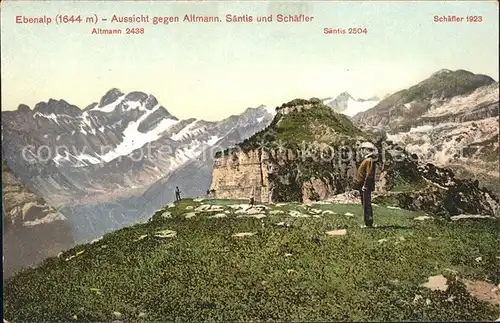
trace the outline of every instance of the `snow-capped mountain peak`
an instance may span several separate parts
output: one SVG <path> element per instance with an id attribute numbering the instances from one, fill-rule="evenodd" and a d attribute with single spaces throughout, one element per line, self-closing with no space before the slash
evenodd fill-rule
<path id="1" fill-rule="evenodd" d="M 153 95 L 140 92 L 124 93 L 117 89 L 110 89 L 99 101 L 88 106 L 83 110 L 62 100 L 51 100 L 37 104 L 33 110 L 23 105 L 16 111 L 4 111 L 2 121 L 3 152 L 14 166 L 16 171 L 39 193 L 48 199 L 58 199 L 57 203 L 67 203 L 66 198 L 73 199 L 75 195 L 93 196 L 103 190 L 112 195 L 127 195 L 124 191 L 142 189 L 200 156 L 210 148 L 241 140 L 266 126 L 274 116 L 264 106 L 246 109 L 243 113 L 215 122 L 194 119 L 180 120 L 167 111 Z"/>
<path id="2" fill-rule="evenodd" d="M 343 92 L 335 98 L 327 98 L 323 99 L 323 103 L 333 109 L 337 112 L 342 113 L 346 115 L 351 117 L 360 112 L 365 111 L 375 106 L 380 101 L 377 97 L 373 97 L 369 99 L 355 99 L 352 95 L 347 92 Z"/>

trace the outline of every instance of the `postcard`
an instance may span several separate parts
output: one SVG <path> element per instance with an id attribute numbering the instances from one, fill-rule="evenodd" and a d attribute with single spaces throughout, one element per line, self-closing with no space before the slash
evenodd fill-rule
<path id="1" fill-rule="evenodd" d="M 3 322 L 224 322 L 288 321 L 299 322 L 366 321 L 494 321 L 500 319 L 499 73 L 499 2 L 495 1 L 6 1 L 1 2 L 1 79 Z"/>

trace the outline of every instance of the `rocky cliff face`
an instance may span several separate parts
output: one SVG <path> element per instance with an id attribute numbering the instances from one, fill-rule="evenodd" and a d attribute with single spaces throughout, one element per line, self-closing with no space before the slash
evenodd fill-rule
<path id="1" fill-rule="evenodd" d="M 367 136 L 351 130 L 351 135 L 334 128 L 333 132 L 343 136 L 341 142 L 330 137 L 328 142 L 315 140 L 298 145 L 289 133 L 290 141 L 277 145 L 273 140 L 287 129 L 281 125 L 290 123 L 290 119 L 295 120 L 311 121 L 314 127 L 309 127 L 302 122 L 303 129 L 310 129 L 311 133 L 297 133 L 308 138 L 324 138 L 315 136 L 314 129 L 324 123 L 330 123 L 340 127 L 349 128 L 345 122 L 326 120 L 321 107 L 305 110 L 288 107 L 286 115 L 279 112 L 268 128 L 252 137 L 237 148 L 221 152 L 215 160 L 212 178 L 211 195 L 216 198 L 239 199 L 248 199 L 252 197 L 258 202 L 308 202 L 316 200 L 324 200 L 353 189 L 355 172 L 361 161 L 359 145 Z M 410 152 L 396 143 L 380 138 L 376 143 L 380 153 L 377 160 L 376 187 L 375 195 L 381 203 L 389 200 L 394 204 L 410 209 L 424 211 L 442 215 L 455 215 L 463 213 L 498 215 L 498 200 L 488 189 L 480 188 L 477 181 L 458 179 L 450 169 L 443 168 L 421 162 L 416 154 Z M 318 113 L 318 119 L 314 120 L 308 117 Z M 330 114 L 328 118 L 337 118 L 337 114 Z M 257 142 L 260 147 L 255 149 Z"/>
<path id="2" fill-rule="evenodd" d="M 324 170 L 333 168 L 333 160 L 315 162 L 315 153 L 321 152 L 321 147 L 328 147 L 327 143 L 335 144 L 338 149 L 342 144 L 363 138 L 362 133 L 354 127 L 347 117 L 334 112 L 328 107 L 324 106 L 320 100 L 314 98 L 310 100 L 295 99 L 277 108 L 277 115 L 267 128 L 239 144 L 235 150 L 227 150 L 216 156 L 212 175 L 211 194 L 218 198 L 241 198 L 248 199 L 253 196 L 256 201 L 266 202 L 271 201 L 306 201 L 317 195 L 326 196 L 345 188 L 347 184 L 343 177 L 347 174 L 347 167 L 339 173 L 334 175 Z M 339 182 L 345 183 L 340 186 Z"/>
<path id="3" fill-rule="evenodd" d="M 247 152 L 235 153 L 226 156 L 220 157 L 215 160 L 214 167 L 212 174 L 211 195 L 216 198 L 229 199 L 253 198 L 257 201 L 262 202 L 268 202 L 271 200 L 269 194 L 268 158 L 267 153 L 259 150 L 252 150 Z"/>
<path id="4" fill-rule="evenodd" d="M 442 70 L 435 73 L 425 80 L 407 89 L 394 93 L 369 110 L 359 113 L 352 118 L 359 127 L 367 127 L 386 128 L 393 131 L 413 126 L 440 121 L 439 117 L 447 116 L 454 116 L 457 121 L 467 121 L 473 115 L 459 117 L 453 115 L 467 111 L 458 111 L 453 107 L 459 104 L 464 105 L 465 101 L 471 103 L 480 98 L 484 97 L 484 92 L 488 92 L 488 87 L 496 82 L 488 76 L 475 74 L 464 70 Z M 481 109 L 487 107 L 482 105 L 474 105 L 473 109 Z M 487 98 L 490 103 L 496 101 L 494 95 Z M 471 112 L 470 105 L 466 110 Z M 497 91 L 496 100 L 498 102 L 498 93 Z M 467 99 L 471 95 L 471 101 Z"/>
<path id="5" fill-rule="evenodd" d="M 2 187 L 3 191 L 2 200 L 3 236 L 3 270 L 4 278 L 8 277 L 21 268 L 36 265 L 45 258 L 57 255 L 60 251 L 71 248 L 74 242 L 66 219 L 60 212 L 46 204 L 45 200 L 27 189 L 3 162 L 2 173 Z"/>
<path id="6" fill-rule="evenodd" d="M 448 167 L 461 176 L 479 180 L 480 185 L 500 194 L 498 165 L 499 155 L 498 144 L 499 122 L 499 97 L 498 82 L 484 75 L 477 75 L 463 70 L 453 71 L 444 70 L 435 74 L 426 80 L 408 89 L 394 94 L 383 100 L 375 107 L 354 117 L 355 124 L 366 131 L 387 133 L 387 139 L 398 143 L 410 152 L 418 155 L 422 162 L 434 164 L 443 167 Z"/>

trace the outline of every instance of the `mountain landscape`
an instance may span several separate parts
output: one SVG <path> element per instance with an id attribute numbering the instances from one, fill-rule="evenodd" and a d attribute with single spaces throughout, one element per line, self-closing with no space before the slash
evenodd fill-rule
<path id="1" fill-rule="evenodd" d="M 211 165 L 209 149 L 240 141 L 266 126 L 273 117 L 265 107 L 249 108 L 240 115 L 233 115 L 219 122 L 209 122 L 195 119 L 179 120 L 158 103 L 154 96 L 139 92 L 124 94 L 116 89 L 111 89 L 98 101 L 81 110 L 63 100 L 51 100 L 37 104 L 32 110 L 23 104 L 15 111 L 2 111 L 3 154 L 7 163 L 29 188 L 44 198 L 50 205 L 59 207 L 75 228 L 76 240 L 82 242 L 94 239 L 109 231 L 141 220 L 142 207 L 147 204 L 156 209 L 172 200 L 171 194 L 156 204 L 149 200 L 148 194 L 154 194 L 151 188 L 156 182 L 163 187 L 179 185 L 188 194 L 196 194 L 206 191 L 205 187 L 196 190 L 195 186 L 178 182 L 170 183 L 169 178 L 179 169 L 185 169 L 199 160 Z M 211 172 L 206 169 L 203 178 L 209 178 Z M 141 200 L 139 206 L 135 199 Z"/>
<path id="2" fill-rule="evenodd" d="M 7 162 L 29 187 L 43 196 L 53 205 L 73 205 L 113 201 L 118 197 L 140 195 L 152 184 L 199 156 L 206 148 L 218 145 L 226 137 L 244 136 L 255 128 L 265 127 L 272 117 L 263 106 L 253 109 L 248 109 L 239 116 L 232 116 L 219 122 L 209 122 L 195 119 L 179 120 L 158 103 L 154 96 L 139 92 L 124 94 L 113 88 L 103 96 L 100 101 L 81 110 L 63 100 L 51 100 L 37 104 L 32 110 L 22 104 L 16 111 L 3 111 L 2 127 L 4 154 Z"/>
<path id="3" fill-rule="evenodd" d="M 272 114 L 263 105 L 217 122 L 175 118 L 151 96 L 140 92 L 125 94 L 113 88 L 99 101 L 82 110 L 63 101 L 51 100 L 33 107 L 20 106 L 17 111 L 2 112 L 2 147 L 5 164 L 30 191 L 38 195 L 37 207 L 58 214 L 57 221 L 69 224 L 76 246 L 56 256 L 58 249 L 38 267 L 25 269 L 6 281 L 4 312 L 8 320 L 76 320 L 99 321 L 122 320 L 320 320 L 494 320 L 500 315 L 499 258 L 496 246 L 500 200 L 493 181 L 497 176 L 499 128 L 498 83 L 489 77 L 461 70 L 441 70 L 414 86 L 381 99 L 357 100 L 346 92 L 333 99 L 295 99 L 278 106 Z M 376 228 L 362 227 L 362 215 L 353 181 L 360 158 L 360 143 L 371 140 L 382 154 L 377 169 L 374 195 Z M 26 158 L 21 154 L 28 144 L 33 147 L 38 159 Z M 183 201 L 173 203 L 175 186 L 181 187 Z M 8 219 L 25 218 L 24 206 Z M 59 144 L 79 149 L 60 150 Z M 47 301 L 46 292 L 56 296 Z M 247 204 L 251 197 L 257 205 Z"/>
<path id="4" fill-rule="evenodd" d="M 335 98 L 327 98 L 323 99 L 323 103 L 327 106 L 333 109 L 337 112 L 347 115 L 347 116 L 352 117 L 358 113 L 365 111 L 377 105 L 380 101 L 380 99 L 376 97 L 372 97 L 368 99 L 356 99 L 351 96 L 348 92 L 343 92 Z"/>
<path id="5" fill-rule="evenodd" d="M 333 111 L 319 100 L 314 98 L 310 100 L 297 99 L 284 104 L 277 108 L 277 114 L 271 124 L 265 129 L 241 143 L 237 151 L 228 150 L 217 158 L 214 167 L 211 189 L 212 197 L 223 199 L 253 198 L 257 201 L 268 203 L 273 202 L 308 202 L 328 199 L 354 189 L 354 178 L 359 161 L 358 147 L 361 142 L 372 139 L 369 135 L 356 128 L 349 118 Z M 478 181 L 457 178 L 451 170 L 438 167 L 430 163 L 420 163 L 417 156 L 390 141 L 379 138 L 375 144 L 383 155 L 378 162 L 376 178 L 375 201 L 385 204 L 389 202 L 393 206 L 440 215 L 479 214 L 498 215 L 499 210 L 498 197 L 488 189 L 480 187 Z"/>
<path id="6" fill-rule="evenodd" d="M 442 70 L 435 73 L 425 80 L 407 89 L 397 92 L 386 98 L 370 109 L 357 114 L 352 118 L 355 124 L 366 131 L 386 133 L 388 139 L 405 146 L 410 152 L 418 154 L 422 161 L 452 168 L 457 174 L 479 180 L 480 184 L 500 194 L 498 171 L 499 149 L 499 92 L 498 83 L 488 76 L 475 74 L 462 70 Z"/>
<path id="7" fill-rule="evenodd" d="M 500 256 L 496 247 L 497 228 L 500 223 L 498 198 L 472 180 L 456 178 L 451 170 L 421 163 L 405 151 L 399 151 L 381 136 L 376 143 L 381 151 L 390 152 L 379 168 L 375 206 L 376 226 L 370 230 L 364 226 L 358 201 L 350 202 L 348 193 L 352 194 L 351 177 L 357 162 L 355 156 L 340 164 L 334 159 L 317 159 L 314 153 L 325 147 L 353 147 L 356 154 L 358 141 L 366 140 L 370 135 L 357 128 L 347 116 L 335 112 L 315 98 L 308 100 L 296 99 L 279 106 L 270 125 L 236 145 L 215 154 L 211 184 L 208 198 L 184 199 L 161 208 L 146 222 L 108 233 L 95 242 L 80 245 L 46 261 L 37 268 L 24 270 L 6 282 L 4 313 L 9 321 L 40 319 L 41 311 L 44 320 L 103 321 L 227 320 L 390 321 L 495 320 L 500 314 L 500 294 L 498 270 Z M 303 143 L 313 146 L 304 157 Z M 36 290 L 28 287 L 28 281 L 42 287 Z M 58 296 L 48 299 L 44 297 L 46 291 Z M 248 197 L 255 197 L 256 204 L 248 204 Z"/>

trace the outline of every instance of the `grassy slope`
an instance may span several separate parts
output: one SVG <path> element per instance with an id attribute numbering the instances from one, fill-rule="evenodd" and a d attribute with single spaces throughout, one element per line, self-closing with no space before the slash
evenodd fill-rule
<path id="1" fill-rule="evenodd" d="M 174 208 L 169 208 L 173 218 L 163 218 L 157 214 L 151 222 L 137 225 L 108 234 L 100 241 L 74 248 L 58 258 L 50 258 L 39 268 L 26 270 L 7 282 L 4 292 L 4 315 L 8 321 L 109 321 L 119 317 L 126 321 L 207 320 L 211 321 L 232 320 L 243 321 L 264 319 L 313 321 L 354 320 L 398 321 L 405 320 L 491 320 L 499 317 L 500 309 L 470 297 L 460 282 L 452 283 L 448 292 L 433 292 L 419 286 L 431 275 L 451 273 L 453 269 L 462 277 L 499 282 L 499 253 L 496 249 L 498 221 L 488 219 L 459 221 L 450 223 L 438 220 L 418 221 L 412 219 L 419 214 L 375 206 L 375 219 L 378 226 L 400 226 L 391 230 L 381 228 L 372 230 L 361 228 L 362 221 L 360 205 L 318 205 L 314 207 L 333 210 L 339 214 L 305 218 L 293 218 L 286 214 L 269 216 L 262 221 L 254 218 L 237 218 L 233 213 L 226 218 L 209 219 L 204 213 L 189 219 L 184 218 L 185 207 L 200 204 L 188 199 Z M 166 229 L 177 231 L 176 237 L 166 238 L 154 237 L 155 232 Z M 348 235 L 340 237 L 326 236 L 325 231 L 347 228 Z M 289 204 L 275 209 L 305 211 L 301 204 Z M 254 236 L 234 238 L 233 233 L 256 232 Z M 288 222 L 293 226 L 289 229 L 275 225 L 279 221 Z M 416 294 L 423 295 L 423 300 L 413 303 Z M 475 262 L 475 257 L 483 257 L 483 262 Z M 345 211 L 353 213 L 353 217 L 344 216 Z M 65 261 L 67 257 L 78 253 L 75 258 Z M 223 205 L 232 201 L 213 201 Z M 454 301 L 447 301 L 450 295 L 457 297 Z M 133 241 L 147 234 L 142 240 Z"/>

